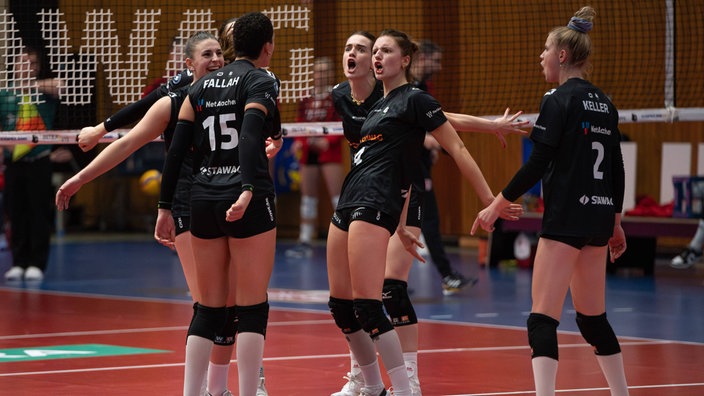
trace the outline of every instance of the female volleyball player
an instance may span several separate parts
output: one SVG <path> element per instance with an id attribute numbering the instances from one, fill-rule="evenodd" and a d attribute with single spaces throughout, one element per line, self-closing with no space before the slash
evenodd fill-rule
<path id="1" fill-rule="evenodd" d="M 233 30 L 236 59 L 219 72 L 211 74 L 193 85 L 179 113 L 179 120 L 164 168 L 159 212 L 168 211 L 172 201 L 181 161 L 193 143 L 200 166 L 194 177 L 191 193 L 191 229 L 197 281 L 201 286 L 201 298 L 187 336 L 184 395 L 197 395 L 216 335 L 226 321 L 228 292 L 235 294 L 237 325 L 237 354 L 240 395 L 254 395 L 257 389 L 268 317 L 267 287 L 273 266 L 276 237 L 273 183 L 269 174 L 266 151 L 267 137 L 277 138 L 275 145 L 280 146 L 280 135 L 272 136 L 272 125 L 277 112 L 278 82 L 275 76 L 260 68 L 269 66 L 274 47 L 273 24 L 264 14 L 256 12 L 243 15 L 235 23 Z M 175 227 L 172 217 L 160 214 L 155 234 L 163 243 L 173 241 Z M 235 278 L 235 290 L 227 290 L 230 277 Z"/>
<path id="2" fill-rule="evenodd" d="M 350 146 L 351 156 L 354 160 L 361 138 L 360 130 L 372 106 L 384 95 L 383 84 L 375 78 L 372 68 L 371 48 L 375 40 L 373 35 L 364 31 L 359 31 L 352 34 L 347 40 L 343 54 L 343 69 L 347 80 L 335 86 L 332 92 L 337 112 L 342 118 L 344 133 Z M 407 252 L 399 238 L 394 235 L 390 240 L 387 255 L 384 285 L 385 307 L 400 338 L 406 366 L 414 396 L 421 394 L 417 368 L 417 355 L 418 339 L 417 320 L 407 290 L 408 275 L 413 261 L 413 256 Z M 511 133 L 525 133 L 521 128 L 527 123 L 514 121 L 521 113 L 509 116 L 507 110 L 503 117 L 492 121 L 477 117 L 462 114 L 446 113 L 448 119 L 457 130 L 495 133 L 505 147 L 505 135 Z M 345 377 L 348 381 L 339 392 L 333 393 L 332 396 L 355 396 L 361 392 L 365 384 L 360 365 L 352 352 L 351 355 L 351 370 Z M 415 196 L 422 192 L 423 184 L 418 180 L 411 199 L 412 205 L 408 212 L 406 227 L 417 236 L 420 232 L 422 198 Z M 356 331 L 345 333 L 350 337 L 361 343 L 372 343 L 368 336 L 358 327 Z M 331 298 L 331 305 L 343 305 L 351 309 L 352 301 L 335 298 Z M 375 378 L 379 371 L 377 363 L 372 367 L 367 368 Z"/>
<path id="3" fill-rule="evenodd" d="M 88 151 L 94 148 L 105 134 L 114 130 L 136 122 L 143 117 L 151 106 L 159 99 L 180 88 L 189 86 L 193 81 L 193 72 L 187 68 L 167 81 L 167 83 L 153 90 L 136 102 L 127 105 L 98 125 L 85 127 L 80 132 L 77 139 L 79 147 L 84 151 Z M 220 26 L 218 30 L 218 39 L 220 43 L 225 65 L 234 60 L 234 48 L 232 47 L 231 30 L 235 18 L 231 18 L 224 21 Z"/>
<path id="4" fill-rule="evenodd" d="M 588 33 L 592 28 L 595 11 L 590 7 L 583 7 L 572 17 L 567 26 L 556 27 L 548 35 L 541 57 L 541 65 L 547 82 L 557 83 L 558 87 L 543 96 L 539 115 L 531 135 L 534 147 L 529 159 L 490 206 L 481 211 L 474 223 L 472 233 L 480 226 L 487 231 L 491 230 L 500 210 L 519 197 L 542 177 L 545 208 L 541 232 L 534 264 L 532 287 L 532 308 L 527 323 L 536 393 L 540 396 L 554 395 L 558 358 L 557 330 L 567 290 L 571 292 L 578 326 L 585 340 L 592 345 L 613 396 L 628 396 L 620 345 L 607 319 L 605 311 L 605 273 L 608 247 L 612 262 L 626 250 L 626 240 L 620 223 L 624 190 L 624 168 L 620 146 L 617 110 L 604 92 L 586 80 L 591 44 Z"/>
<path id="5" fill-rule="evenodd" d="M 125 136 L 109 145 L 84 169 L 64 183 L 59 189 L 56 196 L 56 203 L 60 210 L 67 208 L 70 199 L 82 186 L 116 166 L 139 148 L 159 137 L 163 133 L 168 148 L 172 139 L 180 107 L 187 94 L 187 86 L 169 90 L 170 95 L 163 96 L 152 105 L 138 124 Z M 193 300 L 199 301 L 200 292 L 196 281 L 189 228 L 190 224 L 190 186 L 192 179 L 192 157 L 188 156 L 183 163 L 179 178 L 178 191 L 175 197 L 171 214 L 179 226 L 176 230 L 175 247 L 184 271 L 185 278 Z M 201 32 L 190 37 L 185 46 L 186 62 L 189 80 L 197 80 L 204 75 L 223 66 L 222 51 L 216 38 L 209 33 Z M 214 349 L 212 361 L 208 370 L 209 376 L 208 387 L 212 393 L 219 395 L 227 388 L 227 373 L 232 352 L 233 335 L 220 337 L 222 347 Z M 136 112 L 141 105 L 130 111 Z"/>
<path id="6" fill-rule="evenodd" d="M 85 151 L 92 149 L 106 133 L 133 122 L 144 116 L 146 111 L 159 99 L 190 85 L 193 81 L 193 71 L 187 68 L 158 89 L 154 90 L 138 101 L 125 107 L 99 125 L 82 128 L 78 138 L 79 146 Z M 217 343 L 217 347 L 213 349 L 211 360 L 208 370 L 208 378 L 207 382 L 215 395 L 220 395 L 220 389 L 227 389 L 227 378 L 233 345 L 229 343 L 232 337 L 226 337 L 228 344 L 224 345 Z M 228 64 L 235 60 L 232 35 L 232 28 L 236 18 L 229 18 L 222 23 L 218 30 L 218 40 L 221 45 L 224 64 Z M 185 262 L 181 260 L 191 295 L 196 302 L 199 295 L 192 260 Z M 267 396 L 263 368 L 261 368 L 257 396 Z M 186 249 L 186 242 L 190 253 L 190 238 L 180 238 L 180 230 L 176 237 L 178 251 Z M 272 158 L 278 150 L 274 145 L 270 143 L 267 147 L 267 155 Z M 182 228 L 188 229 L 190 222 L 188 216 L 182 215 L 180 223 Z M 174 97 L 180 100 L 175 107 L 177 113 L 186 93 L 180 92 Z M 228 298 L 228 306 L 234 306 L 234 295 Z M 191 179 L 191 172 L 183 171 L 182 175 Z M 190 203 L 189 199 L 186 195 L 180 202 Z M 187 193 L 191 190 L 179 188 L 181 192 Z M 193 256 L 189 253 L 183 257 L 189 258 Z M 177 114 L 171 119 L 175 123 Z M 170 247 L 174 244 L 169 243 L 164 244 Z M 194 304 L 194 316 L 197 305 Z M 186 240 L 178 243 L 178 239 Z M 190 237 L 190 233 L 184 236 Z"/>
<path id="7" fill-rule="evenodd" d="M 365 382 L 362 394 L 375 395 L 386 395 L 379 371 L 373 343 L 361 329 L 373 338 L 392 382 L 395 395 L 412 395 L 398 336 L 382 309 L 381 292 L 383 287 L 389 239 L 398 229 L 401 242 L 416 258 L 423 260 L 413 248 L 418 241 L 400 222 L 404 206 L 402 188 L 407 191 L 419 172 L 418 165 L 420 151 L 426 131 L 430 131 L 456 161 L 463 174 L 481 194 L 484 201 L 491 202 L 493 196 L 480 171 L 436 102 L 431 96 L 409 85 L 409 68 L 413 52 L 418 48 L 405 34 L 395 31 L 384 31 L 374 45 L 373 71 L 383 85 L 384 97 L 375 104 L 366 117 L 357 143 L 348 137 L 353 148 L 352 168 L 345 180 L 340 202 L 331 223 L 328 239 L 328 272 L 331 295 L 329 305 L 336 323 L 346 335 L 352 353 L 359 363 Z M 372 79 L 367 79 L 367 85 L 359 90 L 349 89 L 354 104 L 364 104 L 367 100 L 354 95 L 373 92 Z M 361 81 L 368 72 L 351 57 L 345 65 L 352 74 L 358 67 Z M 361 35 L 353 35 L 350 39 L 362 45 L 367 38 Z M 345 51 L 361 47 L 349 41 Z"/>

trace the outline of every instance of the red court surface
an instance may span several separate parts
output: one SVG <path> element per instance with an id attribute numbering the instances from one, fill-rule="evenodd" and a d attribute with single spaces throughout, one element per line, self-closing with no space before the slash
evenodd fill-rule
<path id="1" fill-rule="evenodd" d="M 10 353 L 0 352 L 0 395 L 180 395 L 182 390 L 185 331 L 193 308 L 187 302 L 89 296 L 27 290 L 0 289 L 0 316 L 0 350 L 13 349 L 19 358 L 10 360 Z M 532 395 L 533 384 L 525 330 L 520 328 L 421 320 L 419 370 L 424 395 Z M 341 377 L 349 370 L 349 358 L 345 342 L 327 312 L 271 308 L 264 363 L 267 389 L 270 395 L 327 395 L 339 389 L 344 381 Z M 704 395 L 704 348 L 702 344 L 627 338 L 621 338 L 631 396 L 685 396 Z M 558 394 L 591 396 L 610 395 L 597 363 L 590 349 L 578 334 L 560 332 L 560 366 L 558 374 Z M 163 350 L 159 353 L 114 356 L 49 359 L 23 361 L 21 352 L 36 357 L 52 346 L 60 347 L 94 344 Z M 230 388 L 236 390 L 236 365 L 230 372 Z"/>

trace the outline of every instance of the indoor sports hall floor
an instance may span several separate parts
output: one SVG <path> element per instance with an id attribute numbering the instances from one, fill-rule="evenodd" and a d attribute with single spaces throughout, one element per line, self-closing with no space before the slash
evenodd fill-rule
<path id="1" fill-rule="evenodd" d="M 63 238 L 54 242 L 45 280 L 41 284 L 9 283 L 0 278 L 0 395 L 180 395 L 182 383 L 185 333 L 192 310 L 177 256 L 145 235 L 114 238 Z M 530 306 L 530 271 L 513 268 L 479 268 L 474 249 L 452 249 L 453 262 L 465 273 L 480 277 L 477 286 L 452 296 L 442 296 L 439 277 L 431 263 L 414 265 L 410 285 L 420 324 L 419 370 L 424 395 L 532 395 L 532 375 L 524 325 Z M 678 271 L 668 269 L 664 258 L 658 262 L 655 278 L 644 277 L 632 272 L 608 276 L 608 315 L 621 341 L 632 396 L 704 395 L 704 268 L 701 263 L 694 270 Z M 271 396 L 328 395 L 342 386 L 349 364 L 347 346 L 327 311 L 326 276 L 323 245 L 317 246 L 312 259 L 288 260 L 283 255 L 290 242 L 280 241 L 270 290 L 271 309 L 264 363 L 267 387 Z M 568 300 L 560 327 L 560 365 L 558 376 L 559 395 L 608 396 L 609 392 L 590 349 L 575 330 L 574 313 Z M 0 252 L 0 274 L 10 268 L 8 252 Z M 236 390 L 236 369 L 230 371 L 231 388 Z"/>

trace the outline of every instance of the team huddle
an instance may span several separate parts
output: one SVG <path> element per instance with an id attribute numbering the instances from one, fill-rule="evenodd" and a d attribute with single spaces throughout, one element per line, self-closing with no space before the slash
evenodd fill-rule
<path id="1" fill-rule="evenodd" d="M 457 131 L 495 133 L 503 143 L 505 134 L 523 134 L 527 123 L 518 119 L 520 112 L 491 120 L 443 111 L 440 101 L 412 83 L 417 79 L 411 72 L 418 45 L 406 33 L 388 28 L 376 36 L 364 31 L 353 32 L 346 41 L 341 61 L 346 79 L 333 87 L 330 95 L 350 149 L 351 164 L 340 189 L 327 235 L 327 268 L 330 293 L 328 307 L 350 350 L 350 370 L 341 391 L 328 390 L 332 396 L 422 396 L 418 367 L 418 322 L 408 290 L 408 276 L 413 260 L 426 260 L 418 253 L 426 192 L 423 152 L 429 139 L 451 157 L 484 206 L 472 228 L 492 231 L 496 219 L 516 220 L 524 211 L 515 201 L 538 181 L 543 180 L 545 211 L 533 276 L 533 306 L 527 324 L 537 396 L 554 395 L 558 360 L 557 331 L 564 298 L 569 288 L 576 309 L 579 329 L 594 349 L 613 396 L 628 395 L 620 347 L 605 315 L 604 276 L 608 250 L 613 261 L 627 249 L 620 222 L 624 184 L 617 111 L 606 95 L 585 79 L 594 9 L 584 6 L 566 25 L 550 31 L 540 60 L 546 80 L 560 85 L 542 100 L 540 114 L 532 130 L 533 152 L 505 189 L 495 196 Z M 90 164 L 63 184 L 56 195 L 56 205 L 64 210 L 81 186 L 114 167 L 139 148 L 163 133 L 167 150 L 160 191 L 155 239 L 177 251 L 193 301 L 193 316 L 187 331 L 183 396 L 231 395 L 227 382 L 229 362 L 236 355 L 239 396 L 265 396 L 263 357 L 269 310 L 267 290 L 274 265 L 276 242 L 276 195 L 268 163 L 282 147 L 281 118 L 277 105 L 280 81 L 268 68 L 274 52 L 274 27 L 266 15 L 255 11 L 224 23 L 217 36 L 202 31 L 191 36 L 185 46 L 187 71 L 142 99 L 140 105 L 128 106 L 95 127 L 84 128 L 78 142 L 83 151 L 93 148 L 103 134 L 139 119 L 128 135 L 106 147 Z M 383 383 L 380 356 L 390 384 Z"/>

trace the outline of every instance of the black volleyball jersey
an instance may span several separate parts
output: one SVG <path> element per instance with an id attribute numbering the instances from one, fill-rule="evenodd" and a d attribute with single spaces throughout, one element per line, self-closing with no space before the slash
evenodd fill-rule
<path id="1" fill-rule="evenodd" d="M 610 237 L 613 232 L 615 211 L 620 211 L 623 200 L 623 187 L 615 191 L 617 177 L 623 179 L 623 168 L 617 110 L 608 97 L 598 88 L 584 79 L 572 78 L 543 97 L 539 115 L 532 130 L 531 139 L 557 149 L 555 155 L 542 179 L 545 209 L 543 217 L 542 232 L 546 234 L 568 236 L 593 236 Z"/>
<path id="2" fill-rule="evenodd" d="M 393 90 L 375 104 L 361 128 L 361 137 L 357 149 L 352 158 L 352 167 L 344 182 L 338 206 L 340 209 L 363 206 L 373 208 L 399 219 L 404 202 L 403 194 L 420 173 L 420 157 L 426 131 L 433 131 L 447 121 L 439 103 L 429 94 L 410 85 L 406 84 Z"/>
<path id="3" fill-rule="evenodd" d="M 188 94 L 189 86 L 185 86 L 171 91 L 167 94 L 171 101 L 171 113 L 169 122 L 162 134 L 163 139 L 165 143 L 165 147 L 167 151 L 171 145 L 174 133 L 178 119 L 178 115 L 181 107 Z M 179 180 L 185 179 L 190 183 L 192 178 L 193 154 L 189 149 L 184 158 L 179 175 Z"/>
<path id="4" fill-rule="evenodd" d="M 186 88 L 193 82 L 193 74 L 190 70 L 186 69 L 168 80 L 167 83 L 160 86 L 138 101 L 124 107 L 117 112 L 106 119 L 103 123 L 106 131 L 110 132 L 114 130 L 136 122 L 143 117 L 152 105 L 161 98 L 180 89 Z"/>
<path id="5" fill-rule="evenodd" d="M 369 97 L 364 100 L 364 102 L 358 105 L 352 99 L 350 83 L 347 80 L 334 86 L 332 90 L 332 96 L 337 114 L 341 117 L 343 126 L 344 135 L 350 145 L 351 155 L 353 157 L 357 150 L 361 137 L 361 130 L 362 126 L 374 104 L 383 97 L 383 83 L 378 81 Z"/>
<path id="6" fill-rule="evenodd" d="M 263 69 L 256 68 L 249 60 L 236 60 L 226 66 L 203 77 L 189 89 L 189 100 L 195 112 L 193 135 L 193 143 L 199 163 L 195 173 L 192 191 L 192 200 L 235 200 L 241 193 L 243 172 L 250 172 L 246 175 L 252 182 L 254 199 L 274 195 L 274 186 L 269 173 L 268 162 L 265 151 L 266 138 L 274 135 L 274 123 L 277 117 L 277 101 L 279 90 L 279 82 L 273 74 Z M 262 131 L 241 131 L 245 108 L 248 103 L 259 103 L 267 108 L 266 125 Z M 239 145 L 244 134 L 255 140 L 256 154 L 256 163 L 241 163 Z"/>
<path id="7" fill-rule="evenodd" d="M 344 135 L 347 140 L 350 147 L 350 158 L 354 159 L 361 137 L 361 130 L 362 126 L 374 104 L 383 97 L 383 83 L 378 79 L 369 97 L 365 99 L 363 103 L 359 104 L 355 103 L 352 99 L 351 88 L 349 81 L 345 81 L 333 87 L 332 95 L 336 110 L 342 119 Z M 411 199 L 409 208 L 416 208 L 423 205 L 423 193 L 425 189 L 424 177 L 425 178 L 424 174 L 418 174 L 418 178 L 414 181 Z"/>
<path id="8" fill-rule="evenodd" d="M 180 88 L 187 87 L 193 82 L 193 72 L 188 69 L 185 69 L 179 73 L 168 80 L 166 84 L 161 87 L 166 89 L 166 93 L 175 91 Z"/>
<path id="9" fill-rule="evenodd" d="M 173 197 L 171 210 L 174 217 L 186 217 L 190 216 L 190 194 L 193 176 L 193 152 L 189 150 L 184 156 L 178 175 L 178 178 Z M 162 134 L 167 152 L 170 147 L 173 140 L 174 133 L 178 119 L 178 115 L 181 107 L 188 94 L 188 85 L 166 93 L 171 101 L 169 122 Z"/>

